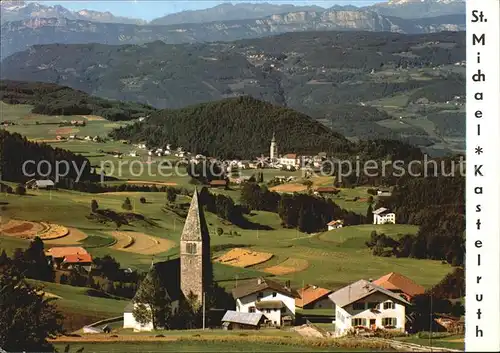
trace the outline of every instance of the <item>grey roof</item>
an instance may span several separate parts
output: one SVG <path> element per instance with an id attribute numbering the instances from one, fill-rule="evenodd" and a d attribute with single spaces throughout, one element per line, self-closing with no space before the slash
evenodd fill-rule
<path id="1" fill-rule="evenodd" d="M 37 186 L 53 186 L 55 185 L 53 181 L 51 180 L 36 180 L 36 182 L 35 182 Z"/>
<path id="2" fill-rule="evenodd" d="M 389 209 L 382 207 L 372 212 L 373 214 L 378 215 L 388 213 L 392 212 Z"/>
<path id="3" fill-rule="evenodd" d="M 405 304 L 410 305 L 410 303 L 403 298 L 397 294 L 365 280 L 360 280 L 340 289 L 329 295 L 329 299 L 333 301 L 337 306 L 342 307 L 346 306 L 370 295 L 377 292 L 380 292 L 388 296 Z"/>
<path id="4" fill-rule="evenodd" d="M 296 290 L 289 288 L 275 281 L 265 279 L 261 277 L 261 278 L 254 279 L 250 282 L 239 286 L 233 289 L 232 292 L 234 298 L 241 298 L 246 296 L 266 289 L 270 289 L 293 298 L 298 298 L 299 295 Z"/>
<path id="5" fill-rule="evenodd" d="M 181 241 L 200 241 L 209 239 L 209 234 L 208 230 L 201 205 L 199 203 L 198 193 L 195 188 L 188 213 L 186 219 L 181 237 Z"/>
<path id="6" fill-rule="evenodd" d="M 257 326 L 261 320 L 264 314 L 260 313 L 252 313 L 240 312 L 229 310 L 228 310 L 222 319 L 222 322 L 230 322 L 249 325 Z"/>

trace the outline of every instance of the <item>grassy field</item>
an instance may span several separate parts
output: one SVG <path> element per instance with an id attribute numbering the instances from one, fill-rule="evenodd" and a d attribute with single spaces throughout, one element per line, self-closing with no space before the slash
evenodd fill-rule
<path id="1" fill-rule="evenodd" d="M 255 230 L 241 229 L 220 219 L 211 213 L 207 213 L 207 221 L 211 235 L 211 245 L 220 249 L 214 256 L 237 247 L 248 247 L 255 251 L 268 252 L 274 255 L 270 260 L 256 266 L 241 268 L 220 264 L 214 265 L 215 279 L 226 287 L 232 287 L 238 281 L 261 275 L 273 275 L 265 271 L 272 266 L 297 266 L 299 271 L 275 276 L 280 280 L 290 280 L 296 286 L 308 283 L 324 286 L 333 289 L 359 279 L 376 278 L 392 271 L 399 272 L 428 287 L 438 282 L 451 268 L 439 261 L 374 257 L 364 244 L 373 229 L 393 235 L 416 232 L 416 227 L 400 225 L 390 225 L 378 226 L 368 225 L 349 227 L 314 235 L 305 234 L 293 229 L 283 229 L 277 214 L 258 211 L 246 217 L 253 222 L 269 226 L 271 230 Z M 44 221 L 76 228 L 82 231 L 88 236 L 81 244 L 94 256 L 112 255 L 125 267 L 147 270 L 152 260 L 152 255 L 124 251 L 110 247 L 113 241 L 111 233 L 117 229 L 114 223 L 101 224 L 87 218 L 90 212 L 90 201 L 96 198 L 100 208 L 108 208 L 120 211 L 125 196 L 131 199 L 135 212 L 145 215 L 154 225 L 141 221 L 134 222 L 129 226 L 122 226 L 119 231 L 130 231 L 168 240 L 177 244 L 182 230 L 184 220 L 172 212 L 162 210 L 165 200 L 165 193 L 114 193 L 92 194 L 61 190 L 52 192 L 44 191 L 30 192 L 28 196 L 0 195 L 0 200 L 6 203 L 1 215 L 6 219 L 10 217 L 23 220 Z M 10 251 L 17 247 L 26 247 L 29 241 L 1 235 L 0 246 Z M 153 255 L 156 262 L 178 255 L 178 247 L 175 246 L 167 251 Z M 189 197 L 179 197 L 177 202 L 189 202 Z M 223 228 L 224 234 L 220 236 L 215 234 L 218 227 Z M 140 196 L 146 197 L 147 203 L 139 203 Z"/>
<path id="2" fill-rule="evenodd" d="M 257 331 L 240 330 L 228 331 L 216 329 L 218 330 L 206 330 L 160 331 L 153 333 L 147 332 L 133 333 L 126 330 L 117 330 L 112 336 L 104 334 L 84 335 L 80 337 L 61 337 L 54 341 L 56 348 L 63 349 L 68 343 L 73 351 L 84 346 L 84 352 L 156 352 L 164 351 L 187 352 L 198 352 L 203 351 L 216 352 L 259 352 L 263 351 L 282 352 L 309 351 L 327 351 L 332 352 L 341 351 L 345 352 L 356 351 L 392 351 L 387 346 L 365 340 L 331 339 L 317 339 L 301 337 L 297 332 L 283 329 L 261 329 Z"/>
<path id="3" fill-rule="evenodd" d="M 427 338 L 419 338 L 416 336 L 402 337 L 396 339 L 410 343 L 435 347 L 439 347 L 453 349 L 464 350 L 465 347 L 464 342 L 464 337 L 459 335 L 452 335 L 454 336 L 449 336 L 441 338 L 433 338 L 430 340 Z"/>

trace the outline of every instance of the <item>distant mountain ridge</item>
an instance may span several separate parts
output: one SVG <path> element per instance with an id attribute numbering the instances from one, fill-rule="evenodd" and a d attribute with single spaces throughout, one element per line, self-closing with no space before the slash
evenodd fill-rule
<path id="1" fill-rule="evenodd" d="M 35 18 L 63 18 L 75 20 L 85 20 L 98 22 L 111 23 L 146 24 L 148 22 L 144 20 L 115 16 L 109 12 L 102 12 L 84 9 L 77 11 L 71 11 L 60 5 L 48 6 L 40 3 L 15 0 L 15 1 L 0 1 L 1 23 L 24 20 Z"/>
<path id="2" fill-rule="evenodd" d="M 217 22 L 173 25 L 165 26 L 103 23 L 62 18 L 35 18 L 12 22 L 3 23 L 1 27 L 1 54 L 3 58 L 16 52 L 25 50 L 33 45 L 58 43 L 63 44 L 84 44 L 88 43 L 117 44 L 142 44 L 159 40 L 169 44 L 226 41 L 262 37 L 290 32 L 344 30 L 409 33 L 407 34 L 465 30 L 465 14 L 411 20 L 384 16 L 370 11 L 346 11 L 328 10 L 321 12 L 296 12 L 270 16 L 266 18 Z"/>

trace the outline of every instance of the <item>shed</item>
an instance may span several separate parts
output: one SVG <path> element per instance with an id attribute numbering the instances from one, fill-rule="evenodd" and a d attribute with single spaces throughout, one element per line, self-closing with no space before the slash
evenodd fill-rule
<path id="1" fill-rule="evenodd" d="M 263 313 L 250 313 L 240 312 L 228 310 L 222 319 L 223 329 L 229 330 L 234 329 L 259 329 L 265 319 Z"/>

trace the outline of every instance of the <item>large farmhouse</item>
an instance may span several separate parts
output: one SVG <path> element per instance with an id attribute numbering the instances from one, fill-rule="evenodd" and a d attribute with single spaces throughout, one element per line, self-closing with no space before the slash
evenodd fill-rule
<path id="1" fill-rule="evenodd" d="M 373 224 L 395 224 L 396 222 L 396 217 L 395 213 L 386 208 L 382 207 L 374 211 L 373 212 Z"/>
<path id="2" fill-rule="evenodd" d="M 406 308 L 411 304 L 399 295 L 365 280 L 360 280 L 330 294 L 329 298 L 335 305 L 335 336 L 342 336 L 356 329 L 392 329 L 404 332 L 406 324 Z"/>
<path id="3" fill-rule="evenodd" d="M 277 282 L 267 279 L 261 278 L 257 278 L 243 285 L 237 287 L 233 289 L 233 296 L 236 301 L 236 312 L 258 313 L 262 313 L 266 319 L 265 323 L 278 327 L 285 325 L 291 325 L 295 318 L 295 299 L 299 297 L 297 292 L 291 289 L 289 285 L 283 285 Z"/>

